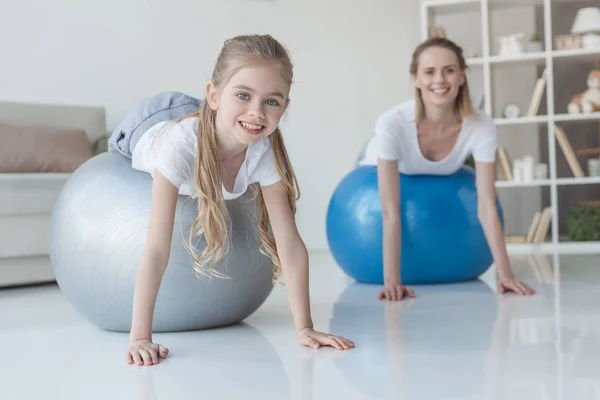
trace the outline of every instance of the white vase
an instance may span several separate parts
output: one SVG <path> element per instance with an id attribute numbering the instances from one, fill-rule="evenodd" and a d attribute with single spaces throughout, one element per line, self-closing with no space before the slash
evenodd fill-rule
<path id="1" fill-rule="evenodd" d="M 588 175 L 593 177 L 594 176 L 600 176 L 600 159 L 594 158 L 588 160 Z"/>
<path id="2" fill-rule="evenodd" d="M 533 180 L 535 175 L 535 170 L 534 172 L 535 167 L 534 158 L 531 156 L 526 156 L 523 158 L 522 167 L 522 180 L 528 182 Z"/>

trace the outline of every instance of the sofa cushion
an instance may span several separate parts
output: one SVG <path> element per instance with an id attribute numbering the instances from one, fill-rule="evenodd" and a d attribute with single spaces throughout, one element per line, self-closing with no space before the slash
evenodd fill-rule
<path id="1" fill-rule="evenodd" d="M 83 163 L 93 156 L 91 144 L 84 130 L 35 126 L 21 126 L 0 124 L 0 173 L 27 173 L 50 172 L 69 173 L 74 171 Z"/>

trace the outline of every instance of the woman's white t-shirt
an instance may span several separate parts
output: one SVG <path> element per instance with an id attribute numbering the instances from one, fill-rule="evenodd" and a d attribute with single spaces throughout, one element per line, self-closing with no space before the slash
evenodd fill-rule
<path id="1" fill-rule="evenodd" d="M 455 172 L 463 165 L 466 158 L 471 154 L 476 162 L 494 163 L 497 147 L 497 132 L 493 120 L 486 114 L 478 110 L 476 116 L 463 118 L 461 130 L 454 146 L 450 153 L 443 159 L 439 161 L 432 161 L 423 156 L 418 141 L 415 112 L 415 100 L 410 100 L 401 103 L 386 112 L 378 118 L 375 128 L 375 134 L 368 143 L 363 156 L 359 161 L 359 165 L 377 165 L 377 159 L 390 160 L 398 160 L 399 173 L 410 174 L 448 175 Z"/>
<path id="2" fill-rule="evenodd" d="M 197 140 L 198 117 L 189 117 L 177 123 L 169 121 L 161 122 L 151 127 L 140 139 L 132 152 L 132 165 L 134 169 L 146 172 L 153 176 L 156 169 L 179 189 L 179 194 L 197 197 L 194 176 L 198 153 Z M 245 157 L 236 177 L 232 192 L 227 191 L 224 186 L 222 192 L 225 200 L 237 198 L 246 192 L 249 185 L 253 183 L 258 183 L 262 186 L 266 186 L 276 183 L 281 179 L 275 165 L 270 138 L 264 138 L 255 144 L 248 146 Z"/>

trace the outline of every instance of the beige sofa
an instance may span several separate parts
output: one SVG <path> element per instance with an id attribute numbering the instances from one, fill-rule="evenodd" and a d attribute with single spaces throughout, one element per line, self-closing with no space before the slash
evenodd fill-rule
<path id="1" fill-rule="evenodd" d="M 49 260 L 49 224 L 52 207 L 63 184 L 69 177 L 70 173 L 0 173 L 0 287 L 47 282 L 55 280 Z M 79 106 L 0 102 L 0 124 L 53 127 L 83 129 L 92 143 L 106 135 L 105 110 L 101 108 Z"/>

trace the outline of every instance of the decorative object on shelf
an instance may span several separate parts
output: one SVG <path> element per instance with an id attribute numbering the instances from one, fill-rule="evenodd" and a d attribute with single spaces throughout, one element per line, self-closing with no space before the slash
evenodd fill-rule
<path id="1" fill-rule="evenodd" d="M 580 35 L 574 34 L 566 34 L 562 35 L 555 35 L 555 50 L 566 50 L 577 49 L 581 48 L 581 39 Z"/>
<path id="2" fill-rule="evenodd" d="M 516 33 L 505 36 L 499 36 L 498 39 L 500 43 L 499 56 L 514 56 L 519 55 L 523 53 L 523 47 L 521 41 L 524 36 L 523 33 Z"/>
<path id="3" fill-rule="evenodd" d="M 541 36 L 536 32 L 534 32 L 530 37 L 528 42 L 527 43 L 527 52 L 531 53 L 536 52 L 542 52 L 543 50 L 543 45 Z"/>
<path id="4" fill-rule="evenodd" d="M 600 111 L 600 69 L 592 69 L 588 75 L 587 82 L 588 89 L 587 90 L 572 97 L 571 101 L 567 107 L 568 114 L 589 113 Z"/>
<path id="5" fill-rule="evenodd" d="M 530 182 L 536 179 L 546 179 L 547 171 L 547 164 L 536 164 L 533 156 L 527 155 L 522 158 L 514 160 L 512 169 L 513 179 L 516 182 Z"/>
<path id="6" fill-rule="evenodd" d="M 585 176 L 573 149 L 563 129 L 555 125 L 554 130 L 556 138 L 571 169 L 575 177 L 583 177 Z"/>
<path id="7" fill-rule="evenodd" d="M 566 218 L 566 227 L 569 240 L 574 241 L 600 241 L 600 201 L 584 201 L 572 207 L 568 212 Z"/>
<path id="8" fill-rule="evenodd" d="M 587 7 L 579 10 L 577 14 L 570 33 L 581 35 L 581 44 L 583 48 L 600 48 L 600 8 L 596 7 Z"/>
<path id="9" fill-rule="evenodd" d="M 523 166 L 522 177 L 523 181 L 530 182 L 528 181 L 533 181 L 534 177 L 534 173 L 535 167 L 534 157 L 530 156 L 525 156 L 523 159 Z"/>
<path id="10" fill-rule="evenodd" d="M 513 180 L 516 182 L 520 182 L 524 181 L 524 164 L 522 159 L 515 159 L 513 163 Z"/>
<path id="11" fill-rule="evenodd" d="M 542 75 L 537 81 L 533 92 L 532 97 L 528 111 L 526 116 L 533 116 L 537 115 L 544 91 L 546 86 L 547 80 L 547 70 L 548 69 L 544 68 Z"/>
<path id="12" fill-rule="evenodd" d="M 509 118 L 509 119 L 513 118 L 517 118 L 521 116 L 521 111 L 518 105 L 514 104 L 511 103 L 504 106 L 503 111 L 502 109 L 502 114 L 504 118 Z"/>
<path id="13" fill-rule="evenodd" d="M 548 164 L 544 163 L 539 163 L 535 166 L 535 170 L 534 175 L 536 180 L 543 180 L 548 179 Z"/>
<path id="14" fill-rule="evenodd" d="M 591 176 L 600 176 L 600 159 L 596 158 L 593 158 L 588 160 L 588 175 Z"/>
<path id="15" fill-rule="evenodd" d="M 430 38 L 435 37 L 447 38 L 447 36 L 446 32 L 444 28 L 440 26 L 435 26 L 431 28 L 429 32 L 429 36 Z"/>

